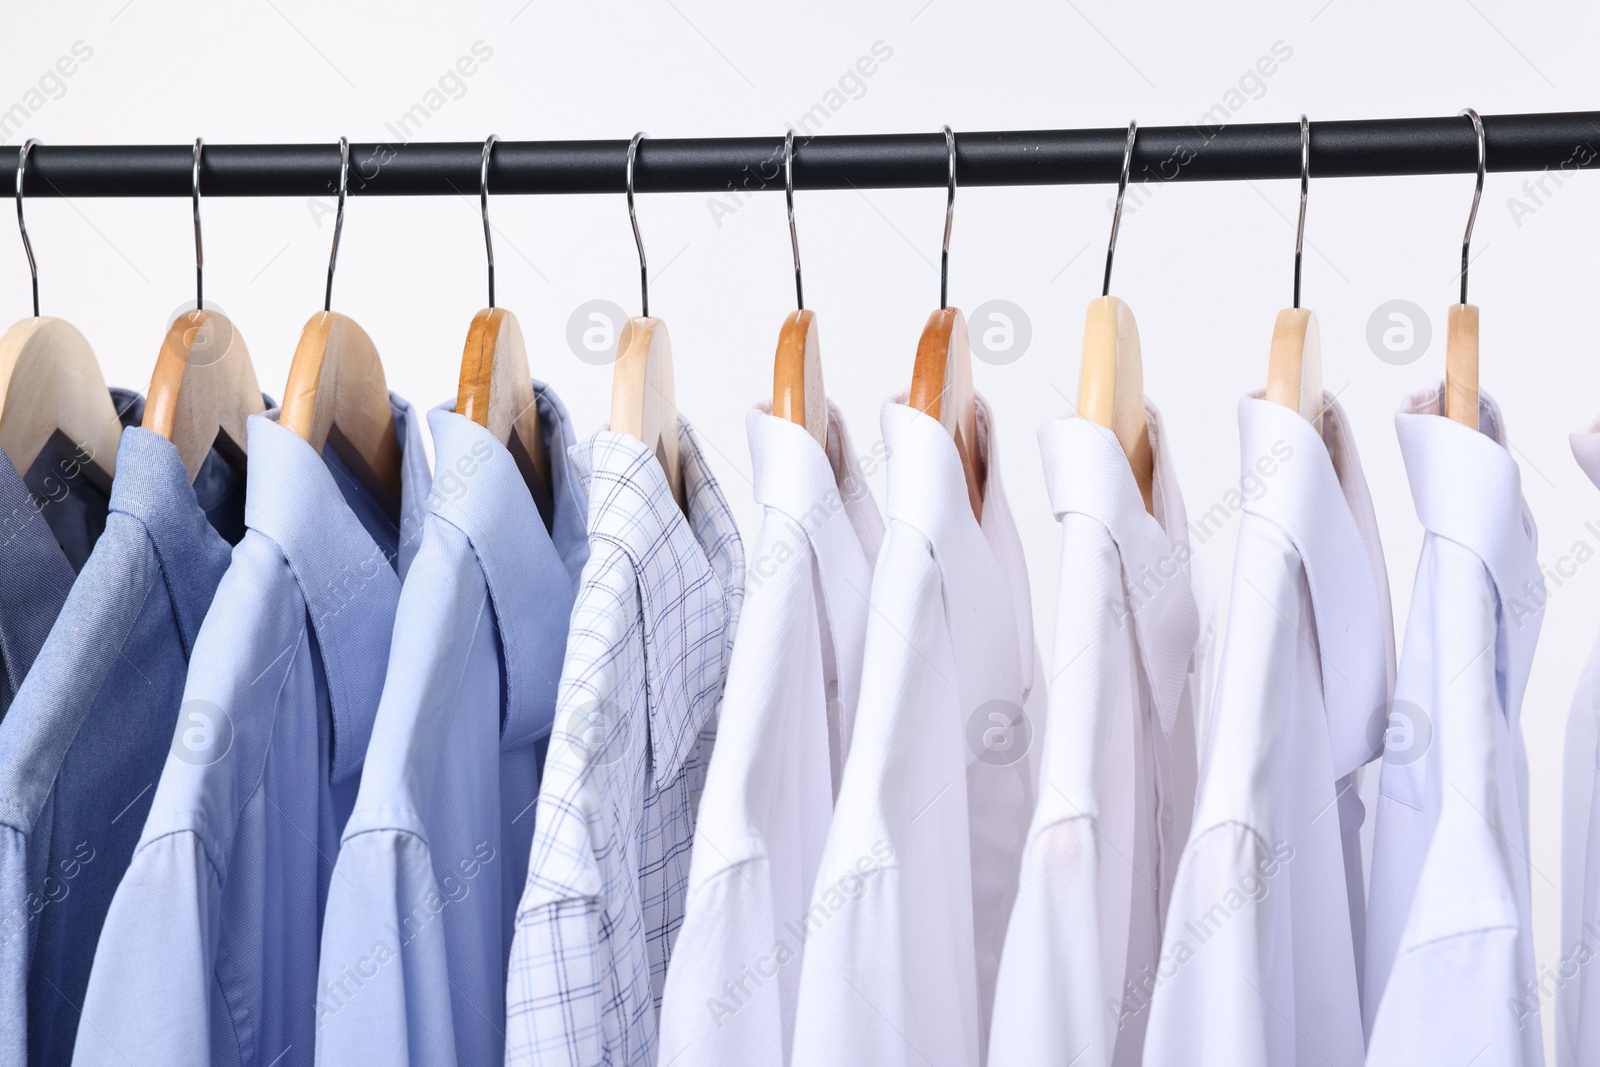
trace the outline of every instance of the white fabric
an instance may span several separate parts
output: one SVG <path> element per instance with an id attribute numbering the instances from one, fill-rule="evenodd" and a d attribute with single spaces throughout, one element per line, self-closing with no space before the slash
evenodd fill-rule
<path id="1" fill-rule="evenodd" d="M 1394 709 L 1413 720 L 1400 723 L 1423 752 L 1409 761 L 1395 760 L 1392 744 L 1382 769 L 1371 885 L 1366 997 L 1371 1067 L 1470 1062 L 1476 1067 L 1541 1065 L 1543 1051 L 1534 973 L 1526 818 L 1527 770 L 1518 717 L 1543 613 L 1544 593 L 1534 526 L 1521 495 L 1518 467 L 1506 449 L 1502 420 L 1494 402 L 1480 393 L 1480 433 L 1441 416 L 1439 387 L 1410 396 L 1395 420 L 1417 512 L 1426 531 L 1408 622 Z"/>
<path id="2" fill-rule="evenodd" d="M 1033 686 L 1035 663 L 1025 562 L 1000 482 L 991 414 L 980 398 L 976 452 L 987 471 L 980 526 L 974 519 L 955 442 L 936 420 L 897 401 L 884 405 L 882 423 L 888 458 L 887 532 L 873 578 L 858 718 L 810 910 L 792 1059 L 796 1067 L 973 1065 L 982 1061 L 995 977 L 1033 800 L 1035 774 L 1030 731 L 1042 718 L 1024 709 Z"/>
<path id="3" fill-rule="evenodd" d="M 1153 516 L 1147 512 L 1125 452 L 1110 430 L 1080 417 L 1047 423 L 1039 434 L 1051 506 L 1063 529 L 1049 716 L 1044 735 L 1043 774 L 998 977 L 989 1052 L 990 1067 L 1139 1065 L 1147 1015 L 1119 1018 L 1124 985 L 1155 973 L 1166 906 L 1194 804 L 1195 756 L 1188 676 L 1200 624 L 1189 581 L 1187 520 L 1156 409 L 1147 406 L 1148 434 L 1154 455 Z"/>
<path id="4" fill-rule="evenodd" d="M 1562 849 L 1562 930 L 1557 968 L 1557 1061 L 1560 1067 L 1578 1067 L 1600 1061 L 1600 979 L 1589 965 L 1600 953 L 1600 837 L 1600 788 L 1597 766 L 1600 762 L 1600 646 L 1598 642 L 1581 675 L 1570 711 L 1564 746 Z M 1600 422 L 1599 418 L 1585 430 L 1571 435 L 1571 445 L 1575 458 L 1590 480 L 1600 487 Z M 1590 523 L 1584 538 L 1596 532 L 1596 524 Z M 1588 558 L 1575 552 L 1578 564 Z"/>
<path id="5" fill-rule="evenodd" d="M 660 1020 L 661 1062 L 726 1067 L 787 1063 L 804 947 L 804 920 L 826 837 L 859 694 L 872 568 L 884 529 L 838 410 L 830 404 L 827 452 L 801 426 L 772 415 L 764 404 L 747 416 L 756 498 L 765 508 L 756 550 L 747 567 L 746 595 L 718 719 L 718 737 L 699 808 L 684 919 L 668 969 Z"/>
<path id="6" fill-rule="evenodd" d="M 1386 577 L 1370 500 L 1345 415 L 1326 393 L 1321 432 L 1290 408 L 1252 396 L 1240 401 L 1243 514 L 1240 523 L 1228 622 L 1190 837 L 1182 854 L 1155 973 L 1129 989 L 1121 1010 L 1133 1019 L 1151 996 L 1144 1062 L 1149 1067 L 1359 1067 L 1364 1055 L 1359 993 L 1362 897 L 1358 833 L 1364 815 L 1353 785 L 1354 771 L 1379 753 L 1382 715 L 1394 678 L 1393 634 Z"/>

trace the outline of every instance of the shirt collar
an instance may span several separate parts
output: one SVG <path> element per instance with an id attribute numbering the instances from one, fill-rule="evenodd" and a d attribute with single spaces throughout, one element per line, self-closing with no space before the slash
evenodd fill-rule
<path id="1" fill-rule="evenodd" d="M 1057 418 L 1039 430 L 1050 501 L 1058 521 L 1068 512 L 1085 515 L 1104 526 L 1117 547 L 1140 659 L 1165 733 L 1171 736 L 1199 631 L 1199 617 L 1188 575 L 1189 547 L 1186 515 L 1164 439 L 1159 411 L 1146 402 L 1146 425 L 1154 459 L 1153 499 L 1160 519 L 1147 512 L 1124 450 L 1111 430 L 1082 417 Z"/>
<path id="2" fill-rule="evenodd" d="M 679 416 L 679 447 L 685 509 L 678 509 L 655 453 L 633 436 L 601 430 L 572 448 L 570 456 L 589 497 L 589 529 L 592 542 L 612 545 L 627 556 L 633 568 L 641 608 L 653 781 L 659 786 L 676 777 L 706 721 L 719 704 L 743 592 L 744 558 L 736 524 L 689 423 Z"/>
<path id="3" fill-rule="evenodd" d="M 1395 665 L 1393 631 L 1386 572 L 1369 495 L 1347 419 L 1336 399 L 1325 391 L 1321 433 L 1296 411 L 1253 394 L 1240 401 L 1242 510 L 1276 525 L 1293 543 L 1304 568 L 1316 630 L 1314 635 L 1320 659 L 1325 709 L 1335 776 L 1340 777 L 1379 755 L 1383 739 L 1369 728 L 1376 710 L 1386 706 L 1393 688 Z"/>
<path id="4" fill-rule="evenodd" d="M 163 571 L 187 659 L 215 590 L 215 576 L 191 565 L 196 544 L 213 545 L 226 553 L 228 546 L 201 505 L 174 443 L 156 433 L 139 427 L 127 427 L 121 436 L 109 507 L 138 521 L 145 528 Z M 219 485 L 216 490 L 221 497 L 232 496 L 237 485 L 224 492 Z M 214 451 L 208 461 L 222 462 Z M 214 510 L 224 502 L 213 503 Z"/>
<path id="5" fill-rule="evenodd" d="M 1523 693 L 1544 615 L 1545 587 L 1537 559 L 1537 530 L 1521 493 L 1519 468 L 1506 447 L 1503 417 L 1493 398 L 1479 391 L 1479 432 L 1442 415 L 1443 383 L 1410 395 L 1396 415 L 1397 430 L 1418 517 L 1430 534 L 1457 542 L 1481 559 L 1493 583 L 1500 607 L 1499 630 L 1502 636 L 1508 695 Z M 1508 709 L 1513 723 L 1521 697 L 1514 696 Z"/>
<path id="6" fill-rule="evenodd" d="M 1593 484 L 1600 488 L 1600 418 L 1596 418 L 1583 430 L 1570 434 L 1569 439 L 1573 454 L 1580 467 Z"/>
<path id="7" fill-rule="evenodd" d="M 552 391 L 535 379 L 536 402 L 550 466 L 553 507 L 551 528 L 548 532 L 512 455 L 486 428 L 453 411 L 453 401 L 439 405 L 428 414 L 437 458 L 429 504 L 433 515 L 457 528 L 469 540 L 484 577 L 499 633 L 505 684 L 502 711 L 501 748 L 516 748 L 550 734 L 571 608 L 588 550 L 583 493 L 569 466 L 568 452 L 573 436 L 566 408 Z"/>
<path id="8" fill-rule="evenodd" d="M 8 456 L 0 449 L 0 590 L 0 658 L 7 674 L 0 689 L 0 716 L 5 711 L 35 657 L 39 653 L 75 579 L 73 571 L 44 516 Z"/>
<path id="9" fill-rule="evenodd" d="M 277 424 L 277 410 L 248 419 L 250 477 L 246 503 L 246 526 L 273 542 L 282 553 L 301 590 L 316 638 L 333 716 L 332 781 L 340 782 L 361 768 L 386 672 L 386 656 L 400 585 L 395 559 L 407 563 L 416 546 L 404 543 L 396 530 L 381 546 L 354 511 L 327 460 L 300 435 Z M 408 402 L 389 395 L 401 446 L 401 516 L 408 515 L 425 504 L 429 478 L 418 423 Z M 354 484 L 349 492 L 365 494 L 365 490 Z"/>

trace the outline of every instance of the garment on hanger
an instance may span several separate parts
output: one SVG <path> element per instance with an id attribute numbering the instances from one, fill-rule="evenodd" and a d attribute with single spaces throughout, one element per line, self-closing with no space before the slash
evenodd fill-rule
<path id="1" fill-rule="evenodd" d="M 1600 952 L 1600 772 L 1600 645 L 1598 641 L 1580 676 L 1568 718 L 1564 748 L 1562 840 L 1562 914 L 1558 974 L 1564 979 L 1557 991 L 1556 1051 L 1558 1067 L 1579 1067 L 1600 1060 L 1600 977 L 1591 976 L 1587 962 Z M 1600 422 L 1599 418 L 1583 430 L 1569 435 L 1574 458 L 1591 481 L 1600 488 Z M 1576 975 L 1568 975 L 1573 962 L 1583 967 Z"/>
<path id="2" fill-rule="evenodd" d="M 747 416 L 756 498 L 764 510 L 718 720 L 718 737 L 699 808 L 683 925 L 674 946 L 661 1009 L 661 1062 L 692 1062 L 703 1067 L 784 1064 L 790 1051 L 804 944 L 804 924 L 856 715 L 872 569 L 883 534 L 882 522 L 838 407 L 826 405 L 825 452 L 805 425 L 776 416 L 763 403 Z M 749 967 L 759 978 L 730 996 L 726 983 Z"/>
<path id="3" fill-rule="evenodd" d="M 1388 701 L 1393 681 L 1394 655 L 1387 581 L 1372 506 L 1347 418 L 1331 394 L 1323 393 L 1321 431 L 1298 410 L 1253 395 L 1240 401 L 1242 514 L 1234 566 L 1231 605 L 1190 836 L 1181 857 L 1156 968 L 1125 995 L 1123 1013 L 1150 1013 L 1143 1061 L 1149 1067 L 1224 1064 L 1234 1067 L 1360 1067 L 1364 1051 L 1359 999 L 1363 898 L 1359 837 L 1363 816 L 1353 772 L 1378 755 L 1383 733 L 1372 725 Z"/>
<path id="4" fill-rule="evenodd" d="M 602 430 L 573 448 L 571 457 L 588 492 L 590 555 L 573 611 L 555 729 L 551 739 L 507 981 L 507 1061 L 531 1063 L 655 1063 L 658 1043 L 657 1014 L 674 939 L 682 922 L 697 804 L 705 781 L 730 652 L 743 598 L 744 556 L 737 529 L 696 433 L 680 417 L 677 436 L 685 507 L 680 510 L 658 455 L 633 435 Z"/>
<path id="5" fill-rule="evenodd" d="M 110 495 L 85 474 L 81 458 L 46 447 L 22 477 L 0 449 L 0 668 L 0 719 L 4 715 L 50 631 L 76 577 L 106 524 Z M 108 391 L 123 427 L 137 425 L 142 416 L 142 398 L 130 391 L 114 388 Z M 0 938 L 5 936 L 5 925 L 0 925 Z"/>
<path id="6" fill-rule="evenodd" d="M 1408 622 L 1389 730 L 1396 731 L 1396 715 L 1409 714 L 1420 756 L 1408 762 L 1386 759 L 1382 768 L 1371 881 L 1365 997 L 1369 1031 L 1367 1064 L 1376 1067 L 1456 1060 L 1533 1067 L 1544 1062 L 1534 959 L 1527 839 L 1527 768 L 1520 727 L 1521 705 L 1543 617 L 1545 595 L 1533 520 L 1521 496 L 1519 469 L 1507 448 L 1502 414 L 1487 393 L 1479 392 L 1478 430 L 1443 416 L 1442 389 L 1437 386 L 1410 396 L 1395 419 L 1418 516 L 1426 530 Z"/>
<path id="7" fill-rule="evenodd" d="M 203 463 L 193 485 L 174 445 L 153 432 L 130 426 L 122 432 L 106 525 L 0 728 L 0 915 L 27 915 L 27 932 L 0 939 L 0 1062 L 50 1064 L 69 1062 L 96 945 L 110 902 L 139 838 L 163 764 L 173 746 L 189 654 L 235 544 L 244 533 L 244 483 L 215 450 Z"/>
<path id="8" fill-rule="evenodd" d="M 976 520 L 955 438 L 937 420 L 899 401 L 883 405 L 882 426 L 888 460 L 887 535 L 874 572 L 858 715 L 836 809 L 804 926 L 807 940 L 796 1019 L 793 1064 L 800 1067 L 862 1062 L 880 1067 L 981 1063 L 996 974 L 1033 800 L 1037 758 L 1028 733 L 1042 718 L 1043 693 L 1030 705 L 1035 660 L 1025 563 L 1000 479 L 992 412 L 978 396 L 974 439 L 979 469 L 986 470 L 981 525 Z"/>
<path id="9" fill-rule="evenodd" d="M 267 1062 L 293 1048 L 295 1062 L 307 1062 L 315 1043 L 319 934 L 339 836 L 353 803 L 382 686 L 401 581 L 416 549 L 430 481 L 418 417 L 407 402 L 390 395 L 401 455 L 401 526 L 330 447 L 320 454 L 272 413 L 250 417 L 246 531 L 214 598 L 190 658 L 178 744 L 168 757 L 136 852 L 111 904 L 86 993 L 74 1064 Z"/>
<path id="10" fill-rule="evenodd" d="M 1026 1067 L 1046 1063 L 1096 1067 L 1139 1064 L 1147 1013 L 1125 1002 L 1124 989 L 1141 989 L 1154 979 L 1166 908 L 1192 812 L 1197 768 L 1188 678 L 1200 622 L 1188 579 L 1189 547 L 1187 520 L 1158 411 L 1144 403 L 1152 471 L 1150 513 L 1121 444 L 1113 430 L 1076 416 L 1044 425 L 1039 434 L 1051 506 L 1063 530 L 1049 718 L 1043 727 L 1042 783 L 1023 855 L 1017 900 L 1011 915 L 998 977 L 988 1062 L 991 1067 Z"/>
<path id="11" fill-rule="evenodd" d="M 566 410 L 554 393 L 535 381 L 540 422 L 552 462 L 552 522 L 548 532 L 513 456 L 487 429 L 443 404 L 428 415 L 435 446 L 435 473 L 418 546 L 400 595 L 385 679 L 354 810 L 346 823 L 330 887 L 321 943 L 316 1056 L 318 1064 L 499 1064 L 503 1054 L 504 977 L 516 901 L 524 877 L 546 740 L 550 732 L 570 609 L 586 554 L 584 494 L 565 458 L 573 438 Z"/>

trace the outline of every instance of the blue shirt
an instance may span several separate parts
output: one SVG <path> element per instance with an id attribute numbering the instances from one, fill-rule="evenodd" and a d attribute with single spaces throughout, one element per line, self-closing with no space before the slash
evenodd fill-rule
<path id="1" fill-rule="evenodd" d="M 327 899 L 316 1010 L 318 1063 L 338 1067 L 412 1064 L 499 1067 L 503 1056 L 504 980 L 516 902 L 525 876 L 541 767 L 551 725 L 573 598 L 587 553 L 582 493 L 567 463 L 572 436 L 565 409 L 550 391 L 535 383 L 551 471 L 552 522 L 549 534 L 511 453 L 484 428 L 442 406 L 429 414 L 437 458 L 429 514 L 400 598 L 387 673 L 354 811 L 346 825 Z"/>
<path id="2" fill-rule="evenodd" d="M 23 477 L 0 449 L 0 718 L 5 713 L 42 646 L 98 536 L 104 529 L 109 509 L 109 492 L 88 475 L 84 457 L 46 446 Z M 111 388 L 112 402 L 124 427 L 139 424 L 144 403 L 136 393 Z"/>
<path id="3" fill-rule="evenodd" d="M 295 1065 L 313 1063 L 317 967 L 323 908 L 341 831 L 354 800 L 382 684 L 402 578 L 416 547 L 429 478 L 418 418 L 406 402 L 390 395 L 395 427 L 402 449 L 400 523 L 397 527 L 330 447 L 319 453 L 270 413 L 250 418 L 247 527 L 195 643 L 174 741 L 135 855 L 116 892 L 97 948 L 73 1062 L 78 1065 L 127 1064 Z"/>
<path id="4" fill-rule="evenodd" d="M 218 529 L 243 531 L 243 483 L 214 451 L 192 487 L 174 444 L 150 431 L 130 427 L 123 432 L 105 527 L 0 728 L 0 1065 L 60 1065 L 70 1058 L 94 950 L 109 903 L 134 850 L 172 740 L 190 652 L 231 550 Z"/>

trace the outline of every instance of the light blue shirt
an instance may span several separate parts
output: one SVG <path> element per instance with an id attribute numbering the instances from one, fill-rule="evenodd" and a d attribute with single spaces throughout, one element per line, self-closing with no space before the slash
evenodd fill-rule
<path id="1" fill-rule="evenodd" d="M 0 727 L 0 1066 L 60 1065 L 71 1055 L 95 947 L 110 901 L 134 851 L 174 735 L 189 654 L 231 553 L 223 530 L 235 541 L 243 535 L 244 485 L 215 451 L 191 485 L 175 445 L 149 430 L 123 430 L 106 525 Z"/>
<path id="2" fill-rule="evenodd" d="M 390 394 L 395 429 L 403 450 L 398 527 L 330 446 L 321 453 L 269 413 L 250 418 L 246 535 L 236 549 L 195 644 L 173 743 L 140 842 L 106 918 L 83 1006 L 74 1065 L 195 1064 L 290 1067 L 313 1062 L 316 983 L 323 909 L 340 834 L 353 803 L 380 694 L 402 579 L 417 546 L 429 480 L 418 418 L 406 402 Z"/>
<path id="3" fill-rule="evenodd" d="M 542 763 L 550 731 L 576 585 L 587 557 L 584 499 L 566 457 L 573 438 L 565 409 L 551 392 L 535 382 L 551 473 L 550 534 L 511 453 L 484 428 L 442 406 L 429 414 L 436 455 L 434 482 L 418 551 L 401 594 L 386 678 L 354 812 L 346 825 L 326 905 L 317 1004 L 317 1062 L 330 1067 L 420 1065 L 500 1066 L 503 1054 L 505 969 L 512 938 L 514 912 L 526 872 Z"/>

